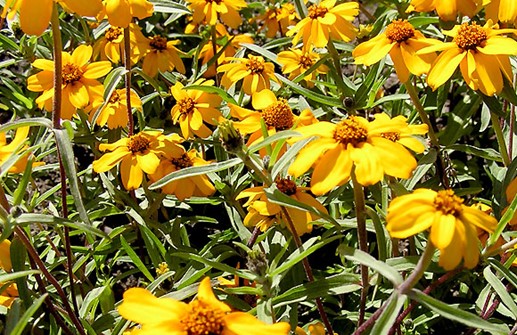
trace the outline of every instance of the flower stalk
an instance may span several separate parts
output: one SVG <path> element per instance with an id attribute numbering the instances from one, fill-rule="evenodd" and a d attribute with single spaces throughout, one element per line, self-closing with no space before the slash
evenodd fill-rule
<path id="1" fill-rule="evenodd" d="M 508 151 L 501 126 L 501 123 L 499 117 L 492 111 L 490 111 L 490 115 L 493 129 L 496 136 L 499 148 L 500 153 L 504 164 L 506 168 L 507 167 L 512 163 L 508 154 Z M 512 134 L 509 135 L 512 136 Z"/>
<path id="2" fill-rule="evenodd" d="M 134 132 L 134 122 L 132 113 L 131 98 L 131 61 L 130 54 L 131 52 L 129 27 L 124 28 L 124 64 L 126 72 L 125 73 L 125 79 L 126 101 L 128 117 L 128 137 L 133 136 Z"/>

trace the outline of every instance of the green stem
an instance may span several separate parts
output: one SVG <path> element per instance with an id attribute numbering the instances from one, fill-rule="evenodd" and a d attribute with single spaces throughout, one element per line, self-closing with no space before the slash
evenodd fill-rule
<path id="1" fill-rule="evenodd" d="M 128 122 L 128 137 L 133 136 L 134 132 L 134 123 L 132 111 L 130 94 L 131 92 L 131 61 L 130 52 L 131 54 L 130 45 L 130 40 L 129 27 L 124 28 L 124 65 L 126 70 L 125 77 L 126 102 L 127 106 Z"/>
<path id="2" fill-rule="evenodd" d="M 211 41 L 213 52 L 215 58 L 214 63 L 214 65 L 216 69 L 218 68 L 217 41 L 217 34 L 216 27 L 217 26 L 213 25 L 211 27 Z M 215 80 L 216 86 L 219 86 L 219 77 L 216 71 Z"/>
<path id="3" fill-rule="evenodd" d="M 366 224 L 366 212 L 364 192 L 362 185 L 357 180 L 355 173 L 355 167 L 351 174 L 352 184 L 353 184 L 355 208 L 356 213 L 358 241 L 360 250 L 368 254 L 368 246 Z M 368 290 L 368 267 L 362 264 L 360 268 L 361 272 L 361 296 L 359 312 L 358 325 L 359 326 L 364 322 L 364 318 L 366 305 L 366 301 Z"/>
<path id="4" fill-rule="evenodd" d="M 494 113 L 490 111 L 491 120 L 493 129 L 496 135 L 497 140 L 499 148 L 499 150 L 503 160 L 503 164 L 507 167 L 511 164 L 503 133 L 501 126 L 499 117 Z"/>
<path id="5" fill-rule="evenodd" d="M 433 146 L 439 148 L 439 141 L 435 132 L 432 124 L 418 96 L 418 94 L 414 86 L 410 80 L 404 83 L 406 90 L 410 97 L 421 119 L 428 127 L 428 134 L 431 142 Z"/>
<path id="6" fill-rule="evenodd" d="M 329 39 L 327 46 L 327 48 L 333 60 L 334 65 L 335 69 L 335 77 L 336 83 L 340 92 L 340 97 L 342 100 L 348 97 L 352 97 L 353 93 L 350 90 L 346 85 L 343 79 L 341 64 L 341 59 L 336 48 L 335 47 L 332 39 Z M 355 110 L 352 110 L 351 114 L 355 114 Z"/>
<path id="7" fill-rule="evenodd" d="M 425 272 L 432 260 L 434 254 L 435 248 L 429 240 L 425 249 L 413 271 L 410 276 L 406 278 L 406 279 L 402 284 L 397 287 L 397 291 L 401 294 L 407 294 L 418 282 Z"/>

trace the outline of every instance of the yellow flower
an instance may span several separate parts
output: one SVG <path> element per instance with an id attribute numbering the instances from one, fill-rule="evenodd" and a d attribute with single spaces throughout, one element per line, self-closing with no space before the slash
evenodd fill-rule
<path id="1" fill-rule="evenodd" d="M 237 105 L 229 104 L 231 116 L 241 120 L 232 124 L 241 134 L 251 134 L 247 143 L 248 146 L 256 142 L 263 140 L 263 136 L 261 124 L 263 119 L 268 131 L 268 136 L 272 135 L 279 131 L 291 129 L 298 126 L 311 124 L 318 121 L 309 109 L 305 110 L 298 116 L 293 114 L 292 109 L 284 98 L 277 99 L 274 93 L 268 89 L 266 89 L 252 95 L 252 104 L 254 108 L 262 111 L 255 111 L 243 108 Z M 265 150 L 261 149 L 261 155 L 265 156 Z M 285 152 L 285 147 L 281 152 Z"/>
<path id="2" fill-rule="evenodd" d="M 153 4 L 146 0 L 103 0 L 104 7 L 97 17 L 99 21 L 100 21 L 107 16 L 110 25 L 123 28 L 127 28 L 135 16 L 136 17 L 141 20 L 152 15 L 154 11 Z"/>
<path id="3" fill-rule="evenodd" d="M 440 250 L 439 264 L 446 270 L 452 270 L 464 259 L 464 267 L 471 268 L 477 265 L 479 257 L 478 239 L 475 226 L 491 233 L 496 228 L 497 220 L 477 208 L 464 205 L 462 199 L 456 196 L 452 190 L 435 191 L 427 189 L 418 189 L 412 193 L 395 198 L 388 207 L 387 222 L 386 228 L 393 238 L 406 238 L 430 228 L 430 242 Z"/>
<path id="4" fill-rule="evenodd" d="M 92 102 L 98 99 L 102 96 L 104 89 L 103 85 L 96 79 L 106 75 L 111 69 L 111 63 L 107 61 L 94 62 L 89 63 L 93 50 L 91 46 L 81 45 L 75 49 L 71 56 L 68 52 L 62 52 L 62 94 L 61 117 L 64 119 L 71 119 L 75 113 L 77 108 L 85 108 Z M 43 59 L 36 59 L 32 65 L 36 68 L 44 70 L 29 77 L 27 88 L 32 91 L 43 92 L 36 100 L 40 108 L 45 107 L 48 111 L 52 111 L 52 103 L 54 92 L 53 82 L 54 70 L 54 61 Z"/>
<path id="5" fill-rule="evenodd" d="M 162 187 L 162 192 L 166 194 L 173 194 L 181 201 L 182 201 L 193 196 L 206 197 L 215 193 L 215 189 L 209 179 L 206 175 L 197 175 L 173 181 Z M 205 161 L 195 149 L 192 149 L 187 152 L 168 154 L 162 159 L 155 172 L 149 176 L 151 182 L 155 182 L 169 174 L 187 167 L 208 165 L 210 162 Z"/>
<path id="6" fill-rule="evenodd" d="M 303 39 L 303 44 L 305 49 L 310 48 L 311 45 L 321 48 L 326 46 L 330 38 L 334 40 L 341 40 L 347 42 L 355 38 L 356 33 L 356 29 L 351 23 L 359 13 L 359 6 L 357 2 L 348 2 L 335 6 L 336 0 L 324 0 L 317 4 L 311 5 L 308 9 L 308 15 L 295 25 L 296 26 L 287 32 L 287 36 L 294 36 L 293 41 L 293 45 L 297 44 L 300 39 Z"/>
<path id="7" fill-rule="evenodd" d="M 500 21 L 504 23 L 516 25 L 517 21 L 517 2 L 513 0 L 491 0 L 489 4 L 486 7 L 486 18 L 490 19 L 494 22 Z"/>
<path id="8" fill-rule="evenodd" d="M 173 41 L 167 41 L 166 37 L 157 36 L 157 35 L 147 39 L 147 50 L 143 58 L 143 63 L 142 68 L 143 72 L 153 77 L 160 71 L 162 72 L 171 71 L 175 68 L 181 73 L 185 73 L 186 71 L 183 63 L 179 55 L 182 52 L 173 46 L 181 42 L 177 40 Z"/>
<path id="9" fill-rule="evenodd" d="M 111 62 L 116 64 L 121 62 L 124 50 L 123 35 L 123 28 L 111 26 L 105 31 L 103 38 L 102 36 L 94 45 L 94 58 L 96 58 L 100 55 L 101 60 L 110 60 Z M 136 24 L 132 23 L 129 25 L 130 37 L 130 59 L 133 64 L 137 62 L 144 52 L 147 45 L 147 39 L 141 34 L 140 29 Z"/>
<path id="10" fill-rule="evenodd" d="M 0 132 L 0 167 L 8 160 L 10 159 L 12 155 L 17 155 L 21 153 L 29 147 L 23 143 L 27 140 L 29 132 L 30 127 L 21 127 L 16 129 L 16 132 L 10 143 L 7 143 L 6 134 L 5 132 Z M 28 153 L 23 153 L 17 160 L 8 170 L 9 173 L 23 173 L 27 165 L 30 154 Z M 39 162 L 37 163 L 33 163 L 32 167 L 43 165 L 43 162 Z M 0 261 L 0 267 L 1 265 L 1 259 Z"/>
<path id="11" fill-rule="evenodd" d="M 155 173 L 160 163 L 161 156 L 166 154 L 171 155 L 180 155 L 185 150 L 173 139 L 167 139 L 158 131 L 143 131 L 128 138 L 123 138 L 111 144 L 100 144 L 99 150 L 104 151 L 110 151 L 93 162 L 93 170 L 98 173 L 109 171 L 120 162 L 120 173 L 123 185 L 126 190 L 133 190 L 141 186 L 143 178 L 143 173 L 151 174 Z"/>
<path id="12" fill-rule="evenodd" d="M 123 302 L 118 308 L 119 313 L 125 318 L 142 325 L 140 335 L 209 335 L 261 335 L 265 334 L 272 335 L 287 335 L 291 329 L 287 322 L 281 322 L 270 325 L 266 324 L 247 313 L 241 312 L 232 312 L 230 306 L 218 300 L 214 294 L 210 285 L 210 279 L 207 277 L 200 282 L 197 299 L 193 300 L 188 304 L 171 298 L 157 298 L 150 292 L 142 288 L 131 288 L 125 292 Z"/>
<path id="13" fill-rule="evenodd" d="M 291 3 L 285 3 L 280 7 L 272 6 L 267 8 L 264 14 L 259 15 L 256 19 L 258 21 L 264 21 L 263 26 L 266 30 L 266 37 L 270 38 L 274 38 L 279 33 L 282 37 L 287 33 L 288 27 L 295 24 L 296 15 L 295 6 Z"/>
<path id="14" fill-rule="evenodd" d="M 248 207 L 248 213 L 244 219 L 245 226 L 258 226 L 263 233 L 273 224 L 281 224 L 290 228 L 283 213 L 280 205 L 270 202 L 264 192 L 264 186 L 259 186 L 246 189 L 239 194 L 236 199 L 249 198 L 243 207 Z M 304 191 L 308 190 L 308 188 L 302 187 L 298 187 L 295 182 L 288 178 L 278 178 L 275 182 L 277 189 L 295 200 L 310 206 L 324 213 L 328 213 L 325 207 L 316 199 Z M 294 226 L 296 232 L 299 236 L 312 231 L 312 222 L 320 218 L 319 216 L 304 210 L 289 207 L 285 207 Z"/>
<path id="15" fill-rule="evenodd" d="M 277 61 L 283 66 L 281 71 L 285 74 L 289 74 L 289 78 L 291 80 L 304 73 L 316 63 L 320 58 L 319 54 L 309 50 L 292 49 L 278 53 Z M 315 79 L 317 74 L 327 73 L 329 71 L 328 67 L 322 64 L 312 72 L 304 76 L 304 79 L 309 87 L 314 86 L 313 80 Z"/>
<path id="16" fill-rule="evenodd" d="M 234 29 L 236 29 L 242 22 L 239 12 L 240 9 L 247 7 L 245 0 L 219 0 L 215 1 L 211 0 L 186 0 L 190 3 L 189 8 L 193 14 L 193 23 L 199 23 L 206 22 L 207 25 L 214 26 L 219 18 L 224 23 Z"/>
<path id="17" fill-rule="evenodd" d="M 317 195 L 325 194 L 334 187 L 342 185 L 350 179 L 352 169 L 355 165 L 355 174 L 359 183 L 365 186 L 372 185 L 378 182 L 386 175 L 401 178 L 409 178 L 417 165 L 415 158 L 404 146 L 393 139 L 394 135 L 400 134 L 400 124 L 386 118 L 378 118 L 371 122 L 362 117 L 352 116 L 336 124 L 324 121 L 296 129 L 303 136 L 293 138 L 292 141 L 296 141 L 306 138 L 316 136 L 317 138 L 306 145 L 298 154 L 295 160 L 289 168 L 288 173 L 296 177 L 301 176 L 313 166 L 314 170 L 311 178 L 311 191 Z"/>
<path id="18" fill-rule="evenodd" d="M 435 10 L 443 21 L 456 21 L 458 14 L 472 17 L 482 8 L 482 5 L 489 2 L 485 0 L 412 0 L 406 12 L 418 11 L 416 12 L 429 12 Z"/>
<path id="19" fill-rule="evenodd" d="M 367 41 L 360 44 L 354 49 L 352 54 L 355 59 L 355 63 L 369 66 L 379 61 L 389 54 L 393 62 L 398 77 L 401 82 L 407 82 L 409 78 L 410 73 L 419 76 L 428 72 L 432 63 L 437 56 L 433 53 L 422 55 L 417 55 L 416 52 L 421 49 L 434 43 L 435 40 L 425 38 L 422 33 L 418 31 L 406 20 L 395 20 L 388 25 L 383 33 Z"/>
<path id="20" fill-rule="evenodd" d="M 170 271 L 170 270 L 167 263 L 165 262 L 161 262 L 156 270 L 157 275 L 159 276 L 164 274 Z"/>
<path id="21" fill-rule="evenodd" d="M 220 111 L 217 109 L 220 105 L 222 100 L 218 95 L 194 89 L 184 89 L 184 84 L 177 82 L 171 88 L 171 92 L 176 102 L 171 111 L 173 123 L 175 124 L 179 123 L 182 135 L 186 140 L 195 136 L 203 138 L 210 136 L 213 132 L 204 123 L 214 125 L 223 117 Z M 213 86 L 214 82 L 213 80 L 204 81 L 201 79 L 193 83 L 193 85 Z"/>
<path id="22" fill-rule="evenodd" d="M 17 12 L 19 13 L 21 27 L 24 32 L 31 35 L 41 35 L 47 28 L 51 19 L 54 0 L 6 0 L 3 10 L 0 14 L 0 17 L 4 18 L 7 16 L 11 21 Z M 102 9 L 102 5 L 101 0 L 83 1 L 85 0 L 60 0 L 59 2 L 68 9 L 82 16 L 96 16 L 98 12 Z"/>
<path id="23" fill-rule="evenodd" d="M 8 240 L 3 240 L 0 244 L 0 268 L 7 272 L 11 272 L 12 270 L 10 251 L 11 242 Z M 8 308 L 12 305 L 13 301 L 19 296 L 16 284 L 13 283 L 9 285 L 1 292 L 0 297 L 0 305 L 4 306 Z M 4 287 L 7 283 L 1 283 L 0 281 L 0 286 Z"/>
<path id="24" fill-rule="evenodd" d="M 424 124 L 411 125 L 407 123 L 407 118 L 401 115 L 391 118 L 385 113 L 379 113 L 374 115 L 375 120 L 380 121 L 386 124 L 390 123 L 397 128 L 397 132 L 385 132 L 381 133 L 381 136 L 394 142 L 399 143 L 417 153 L 421 153 L 425 151 L 425 146 L 420 138 L 414 136 L 417 135 L 425 135 L 428 131 L 428 126 Z"/>
<path id="25" fill-rule="evenodd" d="M 246 94 L 251 95 L 256 92 L 260 92 L 264 89 L 270 89 L 270 80 L 279 81 L 275 76 L 273 63 L 265 62 L 263 57 L 261 56 L 248 55 L 248 59 L 244 58 L 235 58 L 229 57 L 228 60 L 234 60 L 235 62 L 221 65 L 217 68 L 217 72 L 225 72 L 221 80 L 221 85 L 227 89 L 228 89 L 243 78 L 242 89 Z"/>
<path id="26" fill-rule="evenodd" d="M 217 39 L 224 37 L 230 39 L 230 43 L 226 47 L 217 60 L 219 65 L 224 63 L 228 57 L 232 57 L 236 54 L 236 50 L 240 48 L 242 43 L 254 43 L 253 39 L 250 35 L 244 34 L 235 35 L 231 36 L 227 31 L 224 25 L 218 23 L 216 26 L 216 31 Z M 202 65 L 208 64 L 214 56 L 214 50 L 211 37 L 203 46 L 199 54 L 199 58 Z M 206 69 L 202 77 L 209 78 L 213 77 L 217 74 L 215 61 Z M 216 44 L 216 53 L 220 52 L 224 45 Z"/>
<path id="27" fill-rule="evenodd" d="M 503 85 L 503 74 L 509 82 L 513 82 L 513 74 L 510 62 L 509 55 L 517 55 L 517 41 L 500 35 L 505 33 L 516 32 L 512 29 L 497 29 L 497 25 L 493 27 L 490 20 L 483 28 L 475 23 L 465 23 L 456 26 L 450 31 L 445 31 L 444 34 L 453 37 L 453 42 L 443 42 L 422 49 L 417 53 L 422 54 L 438 51 L 442 51 L 433 64 L 427 78 L 427 82 L 434 90 L 445 83 L 453 74 L 458 66 L 466 83 L 474 90 L 479 90 L 486 95 L 491 96 L 502 91 Z"/>
<path id="28" fill-rule="evenodd" d="M 114 129 L 120 127 L 122 128 L 127 126 L 128 122 L 127 100 L 126 89 L 116 89 L 112 94 L 100 112 L 96 121 L 99 126 L 107 125 L 109 129 Z M 130 92 L 130 97 L 131 107 L 141 111 L 143 110 L 142 106 L 142 102 L 136 93 L 132 89 Z M 90 112 L 90 118 L 93 118 L 94 113 Z M 102 104 L 100 101 L 98 104 Z"/>

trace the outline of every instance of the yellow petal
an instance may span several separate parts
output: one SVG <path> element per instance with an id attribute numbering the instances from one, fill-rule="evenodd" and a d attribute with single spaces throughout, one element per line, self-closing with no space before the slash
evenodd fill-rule
<path id="1" fill-rule="evenodd" d="M 455 230 L 456 223 L 456 219 L 454 215 L 446 214 L 448 215 L 443 214 L 440 210 L 435 213 L 434 221 L 431 228 L 430 236 L 430 240 L 433 244 L 433 245 L 439 249 L 443 249 L 447 247 L 451 243 Z"/>
<path id="2" fill-rule="evenodd" d="M 428 76 L 427 80 L 432 89 L 435 90 L 442 85 L 451 77 L 462 60 L 465 56 L 467 54 L 463 52 L 458 48 L 454 49 L 448 50 L 440 54 L 433 64 Z"/>
<path id="3" fill-rule="evenodd" d="M 353 163 L 352 159 L 351 159 L 349 150 L 345 150 L 342 145 L 338 144 L 323 154 L 320 160 L 316 164 L 316 166 L 312 175 L 311 184 L 311 191 L 316 195 L 323 195 L 335 187 L 341 185 L 349 179 Z"/>
<path id="4" fill-rule="evenodd" d="M 79 0 L 64 0 L 65 4 L 73 11 L 81 16 L 96 17 L 103 8 L 101 0 L 93 0 L 89 1 Z"/>
<path id="5" fill-rule="evenodd" d="M 137 161 L 136 157 L 130 155 L 125 157 L 121 162 L 120 167 L 120 173 L 123 185 L 126 190 L 134 190 L 140 187 L 143 177 L 143 172 Z"/>
<path id="6" fill-rule="evenodd" d="M 85 78 L 92 79 L 96 79 L 102 77 L 110 72 L 112 68 L 111 63 L 112 62 L 106 61 L 101 61 L 97 62 L 94 62 L 88 65 L 87 66 L 85 72 L 83 73 L 83 77 Z"/>
<path id="7" fill-rule="evenodd" d="M 20 22 L 22 30 L 26 33 L 32 35 L 41 35 L 49 25 L 50 20 L 53 8 L 53 0 L 46 0 L 30 1 L 24 0 L 26 1 L 21 1 L 21 6 L 19 11 L 20 17 Z"/>
<path id="8" fill-rule="evenodd" d="M 93 170 L 98 173 L 103 172 L 109 171 L 119 163 L 126 156 L 131 154 L 126 147 L 120 147 L 113 151 L 114 152 L 107 153 L 102 156 L 96 160 L 92 164 Z"/>
<path id="9" fill-rule="evenodd" d="M 234 334 L 258 335 L 262 335 L 266 334 L 271 335 L 287 335 L 290 331 L 290 325 L 285 322 L 281 322 L 270 325 L 262 322 L 258 320 L 250 314 L 242 312 L 232 312 L 234 313 L 227 314 L 224 318 L 225 327 L 229 330 Z"/>
<path id="10" fill-rule="evenodd" d="M 0 243 L 0 268 L 4 269 L 6 272 L 10 272 L 12 269 L 11 259 L 10 254 L 10 247 L 11 243 L 9 240 L 5 240 Z"/>
<path id="11" fill-rule="evenodd" d="M 225 312 L 230 312 L 231 308 L 227 305 L 216 298 L 211 287 L 210 277 L 205 277 L 201 282 L 198 289 L 198 300 L 208 305 L 214 309 L 218 309 Z"/>

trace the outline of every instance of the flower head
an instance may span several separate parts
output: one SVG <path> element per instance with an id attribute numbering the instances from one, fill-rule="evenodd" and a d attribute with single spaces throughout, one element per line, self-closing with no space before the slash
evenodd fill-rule
<path id="1" fill-rule="evenodd" d="M 171 88 L 171 92 L 177 103 L 171 109 L 172 119 L 175 124 L 179 123 L 180 125 L 182 136 L 186 139 L 196 136 L 203 138 L 210 136 L 213 132 L 204 124 L 207 123 L 213 125 L 223 117 L 221 113 L 218 109 L 222 100 L 218 95 L 194 89 L 185 89 L 182 83 L 178 82 Z M 194 85 L 213 86 L 214 82 L 213 80 L 204 81 L 201 79 L 192 84 Z"/>
<path id="2" fill-rule="evenodd" d="M 173 181 L 162 187 L 162 192 L 166 194 L 173 194 L 181 201 L 194 196 L 206 197 L 215 193 L 215 188 L 206 175 L 197 175 Z M 173 172 L 178 171 L 184 168 L 207 165 L 210 162 L 205 161 L 195 149 L 192 149 L 187 152 L 168 154 L 162 159 L 155 173 L 154 173 L 149 176 L 151 182 L 155 182 Z"/>
<path id="3" fill-rule="evenodd" d="M 310 5 L 308 9 L 308 15 L 295 25 L 292 29 L 287 32 L 287 36 L 294 36 L 293 41 L 293 45 L 297 44 L 301 38 L 305 49 L 313 46 L 319 48 L 325 47 L 330 39 L 338 40 L 347 42 L 355 38 L 356 33 L 356 29 L 351 23 L 359 12 L 359 6 L 357 2 L 348 2 L 335 6 L 336 0 L 324 0 L 317 4 Z"/>
<path id="4" fill-rule="evenodd" d="M 478 264 L 479 255 L 478 240 L 476 228 L 477 227 L 489 232 L 493 231 L 497 224 L 497 220 L 479 209 L 464 205 L 462 199 L 455 195 L 452 190 L 435 191 L 427 189 L 418 189 L 412 193 L 395 198 L 389 205 L 387 217 L 387 230 L 393 238 L 406 238 L 430 228 L 430 243 L 440 250 L 440 257 L 439 264 L 447 270 L 452 270 L 464 259 L 464 267 L 471 268 Z"/>
<path id="5" fill-rule="evenodd" d="M 86 107 L 92 102 L 101 98 L 105 87 L 96 79 L 106 75 L 112 68 L 110 61 L 90 62 L 92 56 L 93 50 L 91 46 L 81 45 L 74 50 L 72 54 L 65 52 L 62 53 L 62 98 L 61 113 L 63 119 L 71 119 L 77 109 Z M 39 106 L 48 110 L 52 110 L 52 103 L 54 92 L 53 80 L 54 72 L 54 62 L 46 59 L 37 59 L 32 63 L 33 67 L 43 70 L 29 77 L 27 88 L 32 91 L 43 92 L 36 100 Z"/>
<path id="6" fill-rule="evenodd" d="M 441 43 L 421 49 L 417 54 L 425 54 L 437 51 L 442 51 L 432 65 L 428 75 L 427 82 L 434 90 L 445 83 L 453 74 L 458 66 L 466 83 L 474 90 L 479 90 L 486 95 L 491 96 L 502 91 L 504 82 L 503 75 L 508 81 L 513 82 L 513 76 L 509 55 L 517 55 L 517 41 L 500 35 L 515 31 L 511 29 L 498 29 L 489 22 L 484 26 L 480 26 L 475 23 L 465 23 L 456 26 L 451 30 L 443 33 L 452 37 L 454 41 Z"/>
<path id="7" fill-rule="evenodd" d="M 143 178 L 143 173 L 151 174 L 155 173 L 159 165 L 162 155 L 179 156 L 185 151 L 177 142 L 174 138 L 170 139 L 166 138 L 158 131 L 143 131 L 128 138 L 123 138 L 111 144 L 101 144 L 98 148 L 102 151 L 110 151 L 93 162 L 93 170 L 98 173 L 108 171 L 114 167 L 120 162 L 120 173 L 123 185 L 126 190 L 133 190 L 141 186 Z"/>
<path id="8" fill-rule="evenodd" d="M 289 79 L 293 79 L 309 70 L 320 58 L 319 54 L 309 50 L 292 49 L 280 52 L 277 59 L 279 63 L 283 65 L 282 70 L 283 74 L 289 74 Z M 317 74 L 327 73 L 329 71 L 328 67 L 322 64 L 313 71 L 305 75 L 304 80 L 310 88 L 314 85 L 313 81 Z"/>
<path id="9" fill-rule="evenodd" d="M 274 73 L 274 65 L 269 62 L 265 62 L 264 58 L 261 56 L 248 55 L 248 58 L 226 58 L 229 60 L 234 60 L 235 62 L 221 65 L 217 68 L 217 72 L 224 72 L 221 82 L 222 86 L 228 89 L 243 78 L 242 89 L 246 94 L 251 95 L 256 92 L 260 92 L 264 89 L 270 89 L 270 80 L 278 81 Z"/>
<path id="10" fill-rule="evenodd" d="M 281 322 L 270 325 L 266 324 L 247 313 L 241 312 L 232 312 L 230 306 L 218 300 L 214 294 L 210 285 L 210 281 L 207 277 L 200 282 L 197 299 L 193 300 L 188 304 L 174 299 L 166 298 L 157 298 L 150 292 L 141 288 L 131 288 L 124 293 L 124 301 L 118 308 L 119 313 L 125 318 L 143 325 L 138 335 L 220 335 L 224 334 L 247 335 L 261 335 L 265 334 L 276 335 L 287 335 L 291 329 L 287 322 Z"/>
<path id="11" fill-rule="evenodd" d="M 279 34 L 283 36 L 287 33 L 288 27 L 295 24 L 296 15 L 295 6 L 291 3 L 284 3 L 279 7 L 275 6 L 267 7 L 265 13 L 259 15 L 256 19 L 258 22 L 263 21 L 263 26 L 266 30 L 266 37 L 273 38 Z"/>
<path id="12" fill-rule="evenodd" d="M 94 44 L 94 57 L 100 56 L 101 60 L 110 60 L 111 62 L 116 64 L 121 62 L 124 48 L 123 40 L 124 33 L 122 28 L 114 26 L 110 26 L 105 32 L 103 36 Z M 133 64 L 139 60 L 142 47 L 142 41 L 137 38 L 141 36 L 145 42 L 145 37 L 141 34 L 140 29 L 136 24 L 132 23 L 129 25 L 130 41 L 130 59 Z"/>
<path id="13" fill-rule="evenodd" d="M 128 122 L 127 100 L 126 89 L 115 89 L 99 113 L 96 123 L 101 126 L 107 125 L 109 129 L 122 128 L 127 126 Z M 142 102 L 136 93 L 132 89 L 130 92 L 130 97 L 131 107 L 141 111 L 143 110 L 142 106 Z M 93 117 L 94 113 L 90 113 L 90 117 Z M 100 101 L 98 104 L 102 104 Z"/>
<path id="14" fill-rule="evenodd" d="M 171 71 L 175 68 L 181 73 L 185 73 L 186 69 L 179 55 L 183 53 L 174 46 L 180 43 L 178 40 L 173 41 L 169 41 L 164 37 L 156 35 L 155 36 L 148 38 L 146 51 L 143 57 L 143 63 L 142 68 L 145 73 L 152 77 L 153 77 L 160 71 L 162 72 Z"/>
<path id="15" fill-rule="evenodd" d="M 456 21 L 458 14 L 473 17 L 482 7 L 482 5 L 486 2 L 482 0 L 411 0 L 410 6 L 408 7 L 407 12 L 417 11 L 418 12 L 429 12 L 435 10 L 441 19 L 447 21 Z"/>
<path id="16" fill-rule="evenodd" d="M 336 124 L 324 121 L 296 129 L 303 136 L 293 138 L 292 141 L 314 136 L 318 138 L 310 142 L 299 152 L 295 160 L 289 168 L 288 173 L 296 177 L 300 176 L 310 169 L 314 168 L 311 179 L 311 191 L 318 196 L 324 194 L 336 186 L 342 185 L 349 180 L 353 168 L 355 165 L 355 174 L 359 183 L 366 186 L 374 184 L 381 180 L 385 174 L 390 176 L 402 178 L 409 178 L 417 165 L 414 156 L 398 141 L 401 134 L 401 124 L 383 116 L 371 122 L 362 117 L 352 116 Z"/>
<path id="17" fill-rule="evenodd" d="M 248 208 L 248 213 L 244 219 L 245 226 L 258 226 L 263 233 L 274 224 L 279 224 L 290 227 L 280 205 L 270 202 L 264 192 L 264 186 L 259 186 L 246 189 L 237 196 L 237 199 L 248 198 L 247 202 L 243 205 Z M 323 213 L 327 213 L 327 211 L 319 201 L 306 192 L 309 188 L 297 186 L 295 182 L 289 178 L 277 178 L 275 184 L 279 191 L 296 200 L 317 209 Z M 296 232 L 299 236 L 312 231 L 312 222 L 320 218 L 319 216 L 304 210 L 289 207 L 285 207 L 286 210 L 294 226 Z"/>
<path id="18" fill-rule="evenodd" d="M 224 23 L 234 29 L 236 29 L 242 22 L 239 12 L 240 9 L 247 7 L 245 0 L 186 0 L 190 3 L 189 7 L 193 13 L 193 22 L 196 23 L 206 22 L 207 24 L 212 26 L 216 24 L 219 18 Z"/>
<path id="19" fill-rule="evenodd" d="M 152 15 L 154 11 L 154 8 L 152 3 L 146 0 L 103 0 L 103 7 L 101 11 L 97 16 L 99 22 L 107 16 L 110 25 L 125 28 L 129 26 L 134 17 L 139 19 L 143 19 Z"/>
<path id="20" fill-rule="evenodd" d="M 395 69 L 401 82 L 406 82 L 409 78 L 410 73 L 419 76 L 428 72 L 432 63 L 437 56 L 433 53 L 422 55 L 417 55 L 416 52 L 422 48 L 432 44 L 434 40 L 425 38 L 421 32 L 417 31 L 407 20 L 395 20 L 389 24 L 384 32 L 368 41 L 362 43 L 355 48 L 352 53 L 355 59 L 355 63 L 369 66 L 376 63 L 389 54 L 394 64 Z"/>

